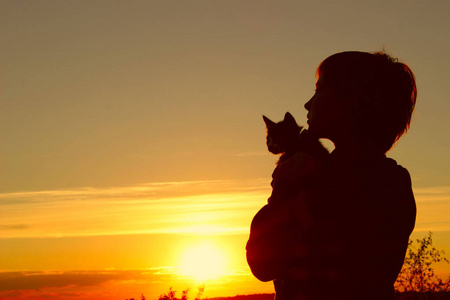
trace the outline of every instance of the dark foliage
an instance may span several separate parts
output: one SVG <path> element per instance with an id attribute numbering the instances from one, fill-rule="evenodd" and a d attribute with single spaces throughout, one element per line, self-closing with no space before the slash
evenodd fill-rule
<path id="1" fill-rule="evenodd" d="M 410 294 L 414 294 L 413 292 L 425 293 L 434 292 L 450 292 L 450 278 L 444 281 L 434 273 L 433 264 L 443 261 L 448 263 L 449 261 L 444 257 L 445 251 L 436 249 L 432 244 L 432 234 L 430 231 L 428 235 L 422 239 L 416 239 L 415 244 L 412 239 L 409 242 L 408 248 L 403 267 L 399 275 L 395 284 L 396 290 L 400 292 L 409 292 Z"/>
<path id="2" fill-rule="evenodd" d="M 181 298 L 177 298 L 176 295 L 176 291 L 171 287 L 170 287 L 168 292 L 160 295 L 158 299 L 159 300 L 188 300 L 188 297 L 189 289 L 187 289 L 183 291 L 182 292 Z M 196 300 L 204 300 L 203 295 L 205 288 L 204 284 L 197 287 L 199 288 L 198 289 L 197 295 L 195 299 Z"/>

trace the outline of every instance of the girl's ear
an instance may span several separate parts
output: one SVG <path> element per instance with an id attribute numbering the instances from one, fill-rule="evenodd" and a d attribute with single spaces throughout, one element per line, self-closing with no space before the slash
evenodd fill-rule
<path id="1" fill-rule="evenodd" d="M 263 119 L 266 125 L 267 129 L 268 129 L 274 125 L 275 125 L 275 122 L 272 121 L 265 116 L 263 114 Z"/>

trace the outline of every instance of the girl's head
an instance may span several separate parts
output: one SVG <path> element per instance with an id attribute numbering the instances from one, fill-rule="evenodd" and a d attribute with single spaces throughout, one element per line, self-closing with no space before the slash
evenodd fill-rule
<path id="1" fill-rule="evenodd" d="M 369 138 L 372 144 L 385 154 L 409 127 L 416 100 L 417 93 L 414 75 L 409 67 L 386 54 L 382 52 L 373 53 L 355 52 L 341 52 L 333 55 L 324 60 L 319 66 L 316 73 L 317 81 L 317 88 L 316 93 L 310 101 L 305 104 L 311 122 L 310 127 L 314 132 L 315 125 L 320 136 L 320 126 L 328 126 L 329 132 L 341 129 L 333 123 L 332 119 L 341 118 L 340 122 L 345 118 L 359 137 Z M 323 132 L 324 137 L 333 139 L 332 133 Z M 318 117 L 314 120 L 314 105 L 319 106 L 316 110 Z"/>

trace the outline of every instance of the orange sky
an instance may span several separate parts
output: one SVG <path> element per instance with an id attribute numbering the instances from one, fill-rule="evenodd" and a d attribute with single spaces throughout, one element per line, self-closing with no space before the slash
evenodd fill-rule
<path id="1" fill-rule="evenodd" d="M 0 297 L 8 299 L 36 299 L 52 295 L 62 299 L 114 299 L 137 298 L 143 293 L 152 300 L 172 286 L 180 291 L 189 287 L 194 298 L 197 282 L 181 272 L 184 255 L 197 245 L 214 248 L 224 257 L 223 276 L 206 282 L 206 297 L 274 291 L 269 283 L 261 283 L 252 278 L 246 265 L 244 248 L 251 219 L 270 194 L 270 177 L 277 158 L 267 153 L 262 113 L 277 121 L 289 110 L 301 125 L 306 123 L 304 104 L 313 95 L 316 66 L 327 56 L 345 50 L 376 51 L 383 48 L 409 65 L 416 74 L 418 86 L 418 102 L 410 131 L 389 154 L 410 171 L 418 207 L 418 217 L 414 237 L 422 237 L 433 230 L 435 246 L 450 251 L 450 178 L 448 174 L 450 91 L 446 88 L 450 69 L 448 36 L 450 5 L 447 1 L 299 1 L 136 1 L 97 0 L 89 1 L 0 1 L 0 150 L 0 244 L 2 255 L 0 266 Z M 450 269 L 442 264 L 438 271 L 445 276 Z"/>

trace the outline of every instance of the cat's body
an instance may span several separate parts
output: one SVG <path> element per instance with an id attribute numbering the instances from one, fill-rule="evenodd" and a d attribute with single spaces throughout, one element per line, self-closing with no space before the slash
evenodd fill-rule
<path id="1" fill-rule="evenodd" d="M 259 228 L 275 228 L 281 232 L 285 231 L 287 235 L 295 233 L 297 239 L 290 239 L 286 241 L 281 240 L 275 247 L 288 247 L 292 249 L 299 249 L 294 242 L 300 238 L 299 234 L 308 228 L 312 222 L 312 217 L 307 204 L 306 199 L 302 191 L 309 181 L 327 158 L 329 153 L 318 140 L 309 135 L 307 131 L 297 124 L 293 116 L 287 111 L 283 120 L 276 123 L 264 116 L 263 118 L 267 128 L 267 139 L 266 143 L 269 151 L 274 154 L 281 154 L 276 167 L 272 175 L 272 193 L 268 200 L 268 205 L 264 206 L 256 215 L 252 222 L 252 228 L 258 228 L 254 224 L 265 220 L 263 225 Z M 283 281 L 275 280 L 274 283 L 277 289 L 277 293 L 281 293 Z M 271 210 L 270 205 L 277 207 L 276 211 L 277 217 L 267 217 Z M 258 236 L 259 232 L 255 229 L 252 229 L 253 236 Z"/>
<path id="2" fill-rule="evenodd" d="M 282 202 L 294 198 L 302 191 L 304 186 L 312 177 L 327 158 L 329 153 L 318 140 L 309 135 L 308 131 L 297 125 L 293 116 L 287 111 L 283 120 L 276 123 L 264 116 L 263 118 L 267 128 L 267 142 L 268 150 L 274 154 L 281 154 L 276 167 L 272 175 L 273 179 L 271 183 L 273 190 L 268 202 Z"/>
<path id="3" fill-rule="evenodd" d="M 296 153 L 300 151 L 303 151 L 313 156 L 318 159 L 324 159 L 329 153 L 318 140 L 311 137 L 303 127 L 298 126 L 293 116 L 287 111 L 283 120 L 277 123 L 273 122 L 265 116 L 263 118 L 267 128 L 267 138 L 266 143 L 270 152 L 274 154 L 282 154 L 278 162 L 277 163 L 278 165 L 286 161 Z"/>

